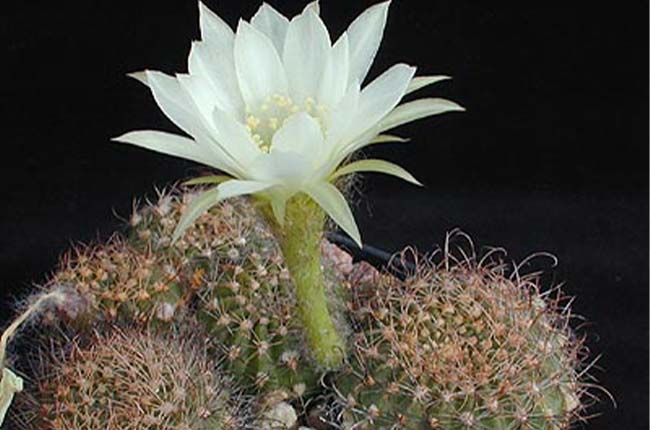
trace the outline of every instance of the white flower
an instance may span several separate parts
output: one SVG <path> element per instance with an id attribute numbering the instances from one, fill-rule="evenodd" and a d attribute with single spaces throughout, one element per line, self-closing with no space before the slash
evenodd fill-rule
<path id="1" fill-rule="evenodd" d="M 268 199 L 278 222 L 283 223 L 286 200 L 298 192 L 306 193 L 357 242 L 361 242 L 359 232 L 346 200 L 331 182 L 338 177 L 355 172 L 381 172 L 400 177 L 412 183 L 419 183 L 401 167 L 382 160 L 362 160 L 343 165 L 354 152 L 370 144 L 404 140 L 380 134 L 387 130 L 417 119 L 445 112 L 463 109 L 455 103 L 441 99 L 422 99 L 397 106 L 406 94 L 449 77 L 441 76 L 414 78 L 415 68 L 404 64 L 397 64 L 366 86 L 362 86 L 381 42 L 390 1 L 375 5 L 363 12 L 334 43 L 320 17 L 318 2 L 313 2 L 299 15 L 289 20 L 267 4 L 263 4 L 249 23 L 241 19 L 235 32 L 203 4 L 199 4 L 202 40 L 193 43 L 189 58 L 189 73 L 172 77 L 156 71 L 146 71 L 132 75 L 149 86 L 157 103 L 166 115 L 192 138 L 156 131 L 137 131 L 128 133 L 115 140 L 208 165 L 226 173 L 230 178 L 216 177 L 213 181 L 220 184 L 195 200 L 177 229 L 178 234 L 217 201 L 239 195 L 255 194 Z"/>

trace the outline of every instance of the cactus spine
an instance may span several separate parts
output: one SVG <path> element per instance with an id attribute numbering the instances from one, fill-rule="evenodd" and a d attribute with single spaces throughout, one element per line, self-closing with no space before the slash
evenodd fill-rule
<path id="1" fill-rule="evenodd" d="M 103 334 L 97 332 L 83 339 L 75 339 L 52 350 L 43 345 L 39 352 L 39 362 L 43 367 L 36 377 L 36 384 L 32 391 L 31 408 L 24 410 L 17 427 L 26 430 L 80 430 L 95 429 L 118 430 L 142 429 L 159 430 L 242 430 L 248 419 L 244 401 L 231 389 L 229 381 L 217 371 L 215 362 L 209 358 L 199 338 L 186 334 L 155 334 L 149 331 L 126 329 Z"/>
<path id="2" fill-rule="evenodd" d="M 480 265 L 469 260 L 453 264 L 448 255 L 438 267 L 420 267 L 403 282 L 389 275 L 376 277 L 371 289 L 356 288 L 354 316 L 362 328 L 353 341 L 353 356 L 350 367 L 337 378 L 338 388 L 347 417 L 347 428 L 386 430 L 467 430 L 471 429 L 510 430 L 565 430 L 582 411 L 581 398 L 586 386 L 581 382 L 581 345 L 569 327 L 570 314 L 559 302 L 540 292 L 538 278 L 507 277 L 503 265 Z"/>

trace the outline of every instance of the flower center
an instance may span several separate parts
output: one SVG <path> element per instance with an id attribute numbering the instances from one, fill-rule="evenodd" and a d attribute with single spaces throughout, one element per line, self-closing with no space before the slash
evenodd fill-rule
<path id="1" fill-rule="evenodd" d="M 270 150 L 273 136 L 293 114 L 300 112 L 305 112 L 318 121 L 322 129 L 324 129 L 324 121 L 322 120 L 327 110 L 325 106 L 317 103 L 314 98 L 310 97 L 306 98 L 303 103 L 295 103 L 291 97 L 275 94 L 266 98 L 262 104 L 254 108 L 250 107 L 246 107 L 246 127 L 250 133 L 255 143 L 259 146 L 261 150 L 268 153 Z"/>

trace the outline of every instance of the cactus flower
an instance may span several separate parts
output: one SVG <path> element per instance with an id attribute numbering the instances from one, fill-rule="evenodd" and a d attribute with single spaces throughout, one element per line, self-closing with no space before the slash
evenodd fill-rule
<path id="1" fill-rule="evenodd" d="M 170 76 L 153 70 L 132 74 L 148 86 L 162 111 L 191 138 L 157 131 L 134 131 L 113 139 L 204 164 L 226 173 L 227 177 L 206 178 L 204 182 L 221 182 L 197 199 L 179 226 L 176 237 L 198 217 L 218 201 L 238 195 L 255 194 L 269 202 L 278 223 L 284 224 L 286 203 L 295 194 L 304 193 L 314 200 L 333 220 L 360 245 L 361 236 L 345 198 L 331 182 L 337 178 L 351 173 L 369 171 L 394 175 L 413 183 L 418 182 L 402 168 L 383 160 L 363 160 L 345 164 L 352 154 L 369 144 L 394 140 L 389 136 L 379 136 L 385 131 L 413 120 L 449 111 L 463 110 L 458 104 L 442 99 L 423 99 L 398 105 L 405 94 L 448 77 L 442 76 L 414 78 L 415 68 L 405 64 L 396 64 L 368 85 L 362 86 L 382 39 L 390 1 L 370 7 L 333 43 L 326 27 L 319 16 L 318 2 L 313 2 L 299 15 L 290 20 L 267 4 L 263 4 L 250 22 L 240 20 L 235 33 L 222 19 L 200 3 L 201 41 L 194 42 L 189 57 L 189 73 Z"/>
<path id="2" fill-rule="evenodd" d="M 263 202 L 261 210 L 273 226 L 296 289 L 298 310 L 314 360 L 326 369 L 338 367 L 345 357 L 345 343 L 331 317 L 327 302 L 320 259 L 320 247 L 326 214 L 361 246 L 361 236 L 348 203 L 334 183 L 340 177 L 359 172 L 377 172 L 392 175 L 419 185 L 417 180 L 401 167 L 383 160 L 369 159 L 350 161 L 354 153 L 371 144 L 405 140 L 383 132 L 414 120 L 445 112 L 463 110 L 459 105 L 443 99 L 427 98 L 400 104 L 404 95 L 449 77 L 443 76 L 415 77 L 415 67 L 398 63 L 365 86 L 365 80 L 382 39 L 390 1 L 374 5 L 361 14 L 334 43 L 320 16 L 318 2 L 312 2 L 298 15 L 290 20 L 265 3 L 250 21 L 240 20 L 236 32 L 204 5 L 199 3 L 201 40 L 193 43 L 189 56 L 189 72 L 174 77 L 155 71 L 138 72 L 131 75 L 148 86 L 160 108 L 188 137 L 157 131 L 133 131 L 114 140 L 211 166 L 225 174 L 194 179 L 190 184 L 210 184 L 214 185 L 191 202 L 176 227 L 173 240 L 177 240 L 192 223 L 220 200 L 242 195 L 253 195 Z"/>

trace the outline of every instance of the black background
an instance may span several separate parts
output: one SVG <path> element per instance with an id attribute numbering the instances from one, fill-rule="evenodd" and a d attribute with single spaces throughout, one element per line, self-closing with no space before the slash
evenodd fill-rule
<path id="1" fill-rule="evenodd" d="M 365 242 L 392 251 L 411 243 L 425 252 L 443 241 L 446 231 L 458 226 L 471 235 L 478 246 L 499 245 L 509 249 L 511 259 L 520 260 L 534 251 L 550 251 L 561 260 L 553 279 L 566 282 L 565 292 L 576 297 L 575 310 L 589 319 L 589 343 L 603 370 L 595 373 L 616 398 L 618 409 L 606 400 L 597 411 L 604 413 L 585 427 L 592 430 L 648 429 L 648 87 L 647 2 L 479 2 L 394 0 L 385 39 L 372 75 L 401 60 L 420 66 L 420 74 L 451 74 L 455 78 L 423 92 L 450 98 L 466 106 L 469 111 L 412 124 L 399 131 L 413 140 L 411 144 L 373 149 L 372 154 L 400 162 L 428 186 L 420 190 L 388 177 L 368 176 L 356 213 Z M 153 185 L 163 186 L 192 174 L 194 165 L 130 147 L 109 144 L 109 138 L 133 129 L 173 129 L 144 88 L 124 75 L 146 67 L 170 72 L 184 71 L 190 41 L 198 36 L 196 3 L 188 0 L 4 1 L 0 19 L 0 120 L 2 137 L 0 163 L 0 286 L 1 320 L 9 318 L 9 306 L 34 282 L 42 282 L 72 241 L 91 241 L 106 237 L 121 224 L 115 215 L 128 216 L 133 198 L 153 194 Z M 371 2 L 322 0 L 323 17 L 336 36 Z M 209 1 L 205 2 L 231 24 L 254 13 L 258 2 Z M 302 5 L 293 1 L 277 1 L 273 3 L 286 14 L 298 13 Z"/>

